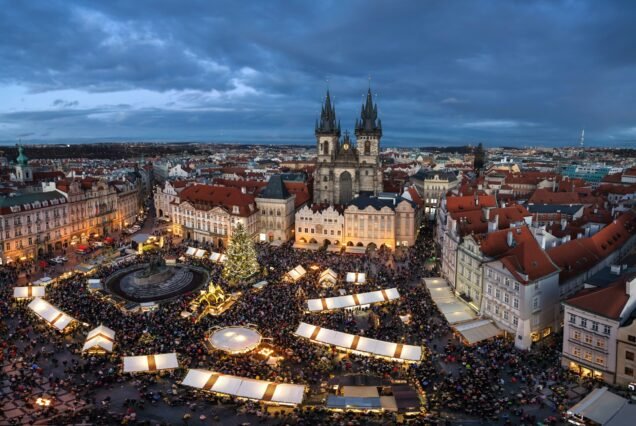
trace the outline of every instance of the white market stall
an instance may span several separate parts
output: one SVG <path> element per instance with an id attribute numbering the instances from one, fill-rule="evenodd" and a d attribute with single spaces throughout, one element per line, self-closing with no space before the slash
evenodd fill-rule
<path id="1" fill-rule="evenodd" d="M 195 253 L 194 252 L 194 257 L 198 258 L 202 258 L 205 257 L 206 253 L 206 250 L 201 249 L 197 249 Z"/>
<path id="2" fill-rule="evenodd" d="M 188 247 L 186 251 L 185 255 L 190 256 L 194 256 L 197 250 L 196 248 L 192 247 Z"/>
<path id="3" fill-rule="evenodd" d="M 293 281 L 291 282 L 296 282 L 306 274 L 306 271 L 300 264 L 293 269 L 289 271 L 286 275 L 287 279 Z"/>
<path id="4" fill-rule="evenodd" d="M 53 279 L 51 277 L 45 276 L 32 283 L 37 286 L 46 286 L 51 283 L 52 283 Z"/>
<path id="5" fill-rule="evenodd" d="M 13 297 L 16 299 L 27 299 L 31 298 L 40 297 L 40 298 L 45 296 L 45 286 L 20 286 L 18 287 L 14 287 L 13 292 Z"/>
<path id="6" fill-rule="evenodd" d="M 308 311 L 313 312 L 319 312 L 337 309 L 350 308 L 358 306 L 363 306 L 378 303 L 390 302 L 399 298 L 400 296 L 397 288 L 391 288 L 376 291 L 356 294 L 325 298 L 313 299 L 307 299 Z"/>
<path id="7" fill-rule="evenodd" d="M 115 331 L 103 325 L 100 325 L 88 333 L 87 337 L 82 349 L 82 352 L 95 353 L 103 354 L 107 352 L 112 352 L 115 340 Z"/>
<path id="8" fill-rule="evenodd" d="M 87 286 L 90 292 L 91 291 L 96 291 L 101 290 L 104 288 L 100 279 L 88 279 L 87 282 Z"/>
<path id="9" fill-rule="evenodd" d="M 32 310 L 37 315 L 59 331 L 63 333 L 69 329 L 75 321 L 75 319 L 60 310 L 43 299 L 38 297 L 34 299 L 29 303 L 28 308 Z"/>
<path id="10" fill-rule="evenodd" d="M 167 370 L 179 368 L 177 357 L 177 353 L 171 353 L 123 357 L 123 373 L 155 372 L 161 370 Z"/>
<path id="11" fill-rule="evenodd" d="M 346 275 L 346 281 L 347 283 L 351 283 L 358 284 L 358 285 L 366 283 L 366 274 L 364 273 L 352 272 L 348 272 Z"/>
<path id="12" fill-rule="evenodd" d="M 319 284 L 324 287 L 331 287 L 336 284 L 338 278 L 336 272 L 329 268 L 320 273 L 319 280 Z"/>
<path id="13" fill-rule="evenodd" d="M 297 405 L 301 403 L 303 399 L 305 390 L 305 386 L 301 385 L 271 382 L 260 380 L 246 378 L 218 373 L 212 371 L 196 369 L 190 369 L 181 384 L 187 386 L 216 393 L 228 395 L 270 403 L 285 405 Z"/>
<path id="14" fill-rule="evenodd" d="M 212 252 L 209 258 L 212 262 L 217 263 L 223 263 L 227 260 L 227 256 L 223 254 L 215 252 Z"/>
<path id="15" fill-rule="evenodd" d="M 420 346 L 408 345 L 377 340 L 323 328 L 313 325 L 301 322 L 294 334 L 298 336 L 306 338 L 314 342 L 332 346 L 342 350 L 353 352 L 368 356 L 375 356 L 405 362 L 419 362 L 422 356 L 422 351 Z"/>

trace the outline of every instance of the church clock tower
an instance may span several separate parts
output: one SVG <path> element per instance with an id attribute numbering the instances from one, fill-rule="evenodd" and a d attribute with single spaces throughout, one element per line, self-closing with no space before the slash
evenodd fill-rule
<path id="1" fill-rule="evenodd" d="M 381 120 L 378 118 L 377 105 L 373 103 L 371 88 L 369 88 L 366 98 L 366 102 L 362 105 L 361 112 L 361 118 L 356 121 L 355 130 L 361 175 L 360 190 L 372 192 L 376 195 L 383 190 L 382 183 L 382 176 L 380 166 L 380 140 L 382 136 L 382 129 Z"/>
<path id="2" fill-rule="evenodd" d="M 335 107 L 331 101 L 329 91 L 327 91 L 325 103 L 322 107 L 320 119 L 316 121 L 315 132 L 317 147 L 317 168 L 316 181 L 314 184 L 314 203 L 332 202 L 333 198 L 333 192 L 334 178 L 331 166 L 339 149 L 339 139 L 341 134 L 340 123 L 337 121 Z"/>

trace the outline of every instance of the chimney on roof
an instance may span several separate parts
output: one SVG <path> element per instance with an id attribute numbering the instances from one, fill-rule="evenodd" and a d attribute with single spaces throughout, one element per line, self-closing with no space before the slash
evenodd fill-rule
<path id="1" fill-rule="evenodd" d="M 246 194 L 247 192 L 246 187 L 241 187 L 241 193 Z"/>
<path id="2" fill-rule="evenodd" d="M 488 223 L 488 231 L 489 233 L 498 230 L 499 216 L 498 214 L 495 214 L 494 218 L 490 221 Z"/>
<path id="3" fill-rule="evenodd" d="M 507 233 L 507 243 L 508 247 L 513 247 L 514 241 L 513 237 L 513 233 L 512 230 L 509 230 Z"/>
<path id="4" fill-rule="evenodd" d="M 610 273 L 617 276 L 621 274 L 621 266 L 619 265 L 611 265 L 610 268 Z"/>
<path id="5" fill-rule="evenodd" d="M 476 196 L 475 199 L 475 206 L 479 206 L 479 196 Z"/>
<path id="6" fill-rule="evenodd" d="M 561 224 L 561 230 L 565 230 L 567 226 L 567 220 L 564 218 L 562 218 L 561 221 L 560 226 Z"/>
<path id="7" fill-rule="evenodd" d="M 633 279 L 627 283 L 626 288 L 626 294 L 630 296 L 635 295 L 636 297 L 636 278 Z"/>

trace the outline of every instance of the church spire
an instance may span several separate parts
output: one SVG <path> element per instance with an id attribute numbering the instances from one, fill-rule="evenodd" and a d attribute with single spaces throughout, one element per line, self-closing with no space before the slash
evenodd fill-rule
<path id="1" fill-rule="evenodd" d="M 381 136 L 382 132 L 380 121 L 378 118 L 377 105 L 373 103 L 371 88 L 369 87 L 366 98 L 366 102 L 361 106 L 361 119 L 357 121 L 355 130 L 356 136 L 364 134 L 377 134 Z"/>
<path id="2" fill-rule="evenodd" d="M 329 90 L 327 92 L 324 105 L 322 106 L 320 119 L 317 121 L 316 125 L 315 134 L 322 134 L 335 135 L 340 136 L 340 126 L 339 122 L 336 118 L 336 113 L 334 104 L 332 103 Z"/>

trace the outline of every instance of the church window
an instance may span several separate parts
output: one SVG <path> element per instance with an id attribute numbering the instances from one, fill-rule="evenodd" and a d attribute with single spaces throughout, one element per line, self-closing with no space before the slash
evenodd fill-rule
<path id="1" fill-rule="evenodd" d="M 323 176 L 323 182 L 327 182 L 328 181 L 328 177 L 326 176 L 327 175 Z"/>
<path id="2" fill-rule="evenodd" d="M 366 155 L 370 155 L 370 142 L 371 141 L 367 140 L 364 145 L 364 154 Z"/>
<path id="3" fill-rule="evenodd" d="M 369 175 L 369 171 L 367 169 L 365 172 L 366 177 L 367 176 Z"/>
<path id="4" fill-rule="evenodd" d="M 323 151 L 324 155 L 328 155 L 329 153 L 329 146 L 328 142 L 323 142 Z"/>

